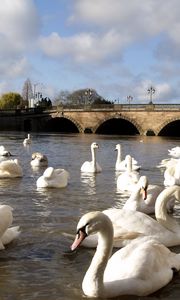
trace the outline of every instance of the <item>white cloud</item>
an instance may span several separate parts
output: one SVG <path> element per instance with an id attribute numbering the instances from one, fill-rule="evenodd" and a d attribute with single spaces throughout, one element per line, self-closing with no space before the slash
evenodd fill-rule
<path id="1" fill-rule="evenodd" d="M 104 62 L 109 58 L 112 60 L 117 57 L 121 58 L 126 48 L 134 43 L 143 43 L 150 38 L 156 37 L 160 34 L 166 38 L 169 37 L 169 44 L 173 43 L 176 47 L 180 46 L 179 40 L 180 22 L 178 11 L 180 5 L 179 0 L 163 1 L 165 0 L 148 0 L 148 2 L 139 0 L 133 0 L 129 5 L 126 0 L 78 0 L 71 3 L 74 10 L 69 20 L 71 26 L 77 25 L 83 27 L 83 31 L 64 37 L 56 32 L 50 34 L 49 36 L 40 38 L 40 47 L 45 54 L 52 58 L 60 58 L 65 57 L 72 61 L 81 63 L 84 62 Z"/>
<path id="2" fill-rule="evenodd" d="M 169 1 L 163 0 L 150 0 L 146 1 L 138 0 L 134 0 L 128 3 L 127 0 L 77 0 L 72 3 L 74 6 L 74 13 L 70 18 L 71 22 L 75 22 L 78 23 L 83 22 L 97 25 L 106 28 L 106 26 L 111 27 L 115 25 L 120 27 L 123 24 L 129 24 L 128 27 L 133 29 L 133 27 L 144 24 L 149 25 L 146 27 L 141 27 L 141 31 L 148 31 L 152 33 L 157 33 L 161 30 L 166 28 L 170 31 L 169 25 L 179 23 L 179 0 L 173 0 Z M 122 28 L 122 32 L 125 29 L 127 28 Z M 134 31 L 137 29 L 134 27 Z"/>
<path id="3" fill-rule="evenodd" d="M 137 103 L 143 103 L 141 104 L 147 103 L 151 100 L 150 97 L 150 93 L 148 93 L 148 89 L 152 86 L 155 90 L 155 91 L 152 96 L 152 99 L 153 103 L 165 103 L 170 101 L 168 100 L 170 100 L 175 103 L 179 98 L 178 96 L 180 92 L 180 89 L 176 90 L 172 85 L 166 82 L 160 83 L 156 83 L 146 79 L 147 80 L 140 80 L 136 82 L 130 82 L 131 88 L 130 94 L 134 96 L 134 102 Z M 125 86 L 124 89 L 127 90 L 127 86 Z"/>
<path id="4" fill-rule="evenodd" d="M 10 79 L 23 76 L 29 77 L 31 73 L 33 78 L 42 77 L 47 82 L 56 72 L 56 77 L 54 81 L 58 86 L 58 78 L 62 78 L 64 71 L 69 79 L 69 91 L 74 86 L 91 84 L 105 97 L 104 91 L 113 98 L 124 97 L 129 93 L 134 94 L 134 98 L 142 102 L 148 98 L 146 91 L 149 84 L 153 83 L 161 85 L 161 93 L 155 95 L 161 98 L 163 94 L 165 99 L 172 96 L 176 98 L 178 89 L 176 78 L 178 74 L 174 71 L 179 64 L 180 43 L 179 41 L 180 27 L 179 11 L 180 5 L 179 0 L 150 0 L 146 1 L 138 0 L 129 1 L 125 0 L 82 0 L 70 1 L 71 7 L 65 1 L 63 5 L 67 5 L 65 11 L 60 13 L 64 20 L 58 20 L 57 11 L 53 11 L 53 1 L 47 1 L 43 5 L 52 5 L 50 15 L 55 14 L 56 18 L 50 22 L 40 23 L 44 17 L 41 10 L 37 11 L 36 6 L 42 0 L 3 0 L 3 5 L 0 6 L 0 79 Z M 138 53 L 138 62 L 133 54 L 134 45 L 138 45 L 141 54 L 148 53 L 147 59 Z M 50 32 L 47 36 L 40 34 L 40 26 L 44 24 L 43 32 Z M 128 59 L 128 55 L 123 55 L 128 52 L 130 46 L 132 48 L 129 52 L 132 57 L 129 62 L 124 60 Z M 57 87 L 50 87 L 46 94 L 53 92 Z M 77 80 L 71 77 L 77 74 Z M 72 15 L 65 15 L 70 11 Z M 47 85 L 51 86 L 53 80 Z M 44 59 L 45 55 L 49 58 Z"/>
<path id="5" fill-rule="evenodd" d="M 4 0 L 2 5 L 0 7 L 0 54 L 1 58 L 0 65 L 5 61 L 9 64 L 14 61 L 15 64 L 17 64 L 20 56 L 21 56 L 20 61 L 24 55 L 24 51 L 28 51 L 29 47 L 33 45 L 32 41 L 36 41 L 39 25 L 38 17 L 32 0 L 12 0 L 14 1 L 8 0 Z"/>
<path id="6" fill-rule="evenodd" d="M 38 35 L 39 29 L 39 21 L 35 6 L 33 0 L 26 1 L 22 0 L 3 0 L 3 5 L 0 6 L 0 58 L 1 56 L 0 65 L 0 70 L 1 76 L 5 79 L 15 78 L 16 76 L 20 76 L 26 72 L 30 64 L 25 56 L 28 52 L 32 51 Z"/>
<path id="7" fill-rule="evenodd" d="M 12 43 L 12 46 L 17 43 L 20 49 L 25 47 L 25 43 L 30 40 L 37 36 L 39 27 L 39 21 L 37 13 L 34 4 L 32 0 L 27 1 L 21 0 L 3 0 L 3 5 L 0 6 L 0 35 Z"/>
<path id="8" fill-rule="evenodd" d="M 25 57 L 23 57 L 18 60 L 14 61 L 10 64 L 9 68 L 7 68 L 6 73 L 9 78 L 15 78 L 19 76 L 21 76 L 27 74 L 27 72 L 30 68 L 30 67 L 29 63 Z"/>
<path id="9" fill-rule="evenodd" d="M 83 23 L 84 26 L 88 28 L 90 26 L 100 32 L 108 30 L 107 28 L 116 29 L 119 33 L 120 39 L 128 35 L 128 41 L 139 41 L 142 39 L 154 36 L 165 32 L 175 43 L 179 44 L 179 37 L 180 25 L 179 12 L 180 4 L 179 0 L 163 1 L 165 0 L 150 0 L 146 1 L 138 0 L 134 0 L 130 2 L 126 0 L 78 0 L 74 2 L 74 12 L 69 19 L 73 23 Z"/>
<path id="10" fill-rule="evenodd" d="M 50 57 L 59 58 L 63 56 L 71 58 L 76 62 L 82 63 L 87 62 L 92 62 L 96 63 L 105 60 L 110 56 L 112 57 L 113 55 L 118 53 L 121 49 L 123 42 L 120 38 L 118 34 L 115 30 L 112 30 L 107 32 L 102 36 L 97 35 L 93 33 L 82 33 L 69 37 L 62 37 L 57 34 L 59 33 L 53 32 L 50 36 L 46 37 L 41 37 L 39 42 L 42 49 L 44 53 Z"/>

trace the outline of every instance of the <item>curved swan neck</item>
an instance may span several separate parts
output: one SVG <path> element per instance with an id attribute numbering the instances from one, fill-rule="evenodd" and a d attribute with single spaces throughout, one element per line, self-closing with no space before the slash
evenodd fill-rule
<path id="1" fill-rule="evenodd" d="M 91 149 L 92 159 L 93 164 L 96 168 L 96 157 L 95 148 L 92 147 Z"/>
<path id="2" fill-rule="evenodd" d="M 127 166 L 127 171 L 130 172 L 132 171 L 132 159 L 130 155 L 129 154 L 126 158 Z"/>
<path id="3" fill-rule="evenodd" d="M 89 267 L 83 280 L 82 287 L 85 294 L 89 296 L 95 297 L 102 296 L 104 293 L 104 286 L 103 279 L 104 271 L 106 267 L 108 260 L 112 252 L 113 238 L 113 228 L 111 224 L 109 225 L 111 226 L 107 226 L 102 230 L 98 233 L 98 244 L 95 255 L 94 256 Z"/>
<path id="4" fill-rule="evenodd" d="M 122 160 L 122 156 L 121 147 L 118 147 L 117 150 L 117 158 L 116 163 L 119 164 Z"/>
<path id="5" fill-rule="evenodd" d="M 179 226 L 175 219 L 172 218 L 167 212 L 167 204 L 170 199 L 170 197 L 176 193 L 179 188 L 180 191 L 180 187 L 176 186 L 170 186 L 172 187 L 165 188 L 156 199 L 155 208 L 155 216 L 157 221 L 161 224 L 168 229 L 172 231 L 179 231 Z M 178 201 L 178 198 L 177 199 Z"/>
<path id="6" fill-rule="evenodd" d="M 125 204 L 123 208 L 127 208 L 133 210 L 138 210 L 138 208 L 139 208 L 142 201 L 141 189 L 138 185 L 132 192 L 130 196 L 126 202 L 125 203 Z"/>

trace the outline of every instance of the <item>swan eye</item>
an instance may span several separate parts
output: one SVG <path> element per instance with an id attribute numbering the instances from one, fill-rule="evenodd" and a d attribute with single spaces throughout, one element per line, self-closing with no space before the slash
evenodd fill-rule
<path id="1" fill-rule="evenodd" d="M 87 237 L 86 226 L 90 225 L 87 223 L 86 225 L 80 228 L 77 232 L 78 238 L 80 237 L 81 231 L 86 238 L 86 235 Z"/>

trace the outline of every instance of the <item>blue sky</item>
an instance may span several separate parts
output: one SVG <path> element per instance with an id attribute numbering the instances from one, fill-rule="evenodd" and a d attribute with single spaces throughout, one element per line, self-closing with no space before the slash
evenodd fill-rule
<path id="1" fill-rule="evenodd" d="M 116 100 L 120 103 L 127 103 L 127 96 L 131 95 L 133 99 L 132 103 L 148 103 L 150 99 L 147 90 L 152 85 L 156 91 L 153 97 L 153 103 L 180 103 L 180 11 L 180 0 L 174 0 L 53 0 L 3 0 L 3 4 L 0 8 L 0 94 L 11 91 L 21 93 L 24 82 L 28 77 L 33 85 L 39 83 L 35 86 L 45 96 L 49 96 L 52 100 L 62 91 L 67 90 L 71 92 L 80 89 L 90 88 L 96 90 L 98 94 L 112 101 Z"/>

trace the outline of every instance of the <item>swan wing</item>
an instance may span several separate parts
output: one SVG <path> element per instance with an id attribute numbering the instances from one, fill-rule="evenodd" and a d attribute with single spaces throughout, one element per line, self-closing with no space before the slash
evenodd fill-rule
<path id="1" fill-rule="evenodd" d="M 8 228 L 10 226 L 11 226 L 13 219 L 12 210 L 13 210 L 11 206 L 7 205 L 0 205 L 0 239 L 4 233 Z"/>
<path id="2" fill-rule="evenodd" d="M 172 252 L 166 247 L 155 240 L 150 238 L 145 237 L 138 240 L 132 242 L 125 247 L 115 253 L 109 260 L 105 270 L 104 277 L 105 286 L 109 287 L 108 284 L 114 282 L 113 287 L 114 292 L 113 293 L 118 295 L 118 290 L 121 282 L 121 291 L 130 289 L 130 294 L 133 294 L 141 296 L 145 296 L 151 294 L 161 288 L 168 284 L 172 280 L 173 274 L 173 269 L 180 270 L 180 255 Z"/>
<path id="3" fill-rule="evenodd" d="M 82 164 L 81 168 L 81 172 L 86 172 L 84 173 L 88 172 L 86 173 L 91 172 L 89 173 L 95 172 L 95 168 L 92 161 L 86 161 Z"/>
<path id="4" fill-rule="evenodd" d="M 48 187 L 57 188 L 61 188 L 67 186 L 68 182 L 69 174 L 70 173 L 63 169 L 54 169 L 51 167 L 50 167 L 45 170 L 44 174 L 37 179 L 36 184 L 38 188 L 44 188 Z"/>
<path id="5" fill-rule="evenodd" d="M 126 171 L 126 164 L 125 160 L 124 160 L 120 162 L 116 162 L 116 163 L 115 167 L 116 171 L 123 171 L 121 172 Z"/>
<path id="6" fill-rule="evenodd" d="M 13 226 L 15 227 L 11 227 L 7 229 L 1 237 L 1 242 L 2 240 L 3 245 L 9 244 L 12 241 L 19 236 L 20 233 L 19 226 Z"/>
<path id="7" fill-rule="evenodd" d="M 41 176 L 37 179 L 36 184 L 37 188 L 43 188 L 48 187 L 48 181 L 43 177 L 45 176 Z"/>
<path id="8" fill-rule="evenodd" d="M 69 172 L 68 172 L 64 169 L 55 169 L 54 172 L 54 176 L 64 176 L 68 177 L 69 176 Z"/>
<path id="9" fill-rule="evenodd" d="M 8 160 L 0 162 L 0 173 L 4 174 L 4 175 L 8 174 L 14 176 L 14 177 L 17 176 L 22 176 L 22 169 L 20 165 L 18 164 L 13 160 Z"/>
<path id="10" fill-rule="evenodd" d="M 102 212 L 104 213 L 109 217 L 113 224 L 114 230 L 120 231 L 121 230 L 124 232 L 137 232 L 138 234 L 151 235 L 153 236 L 155 233 L 159 233 L 159 231 L 165 231 L 164 227 L 155 220 L 149 216 L 141 212 L 137 211 L 133 211 L 126 209 L 111 208 L 104 211 Z"/>

